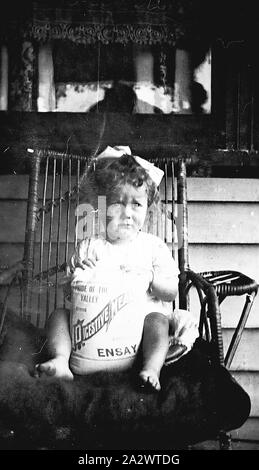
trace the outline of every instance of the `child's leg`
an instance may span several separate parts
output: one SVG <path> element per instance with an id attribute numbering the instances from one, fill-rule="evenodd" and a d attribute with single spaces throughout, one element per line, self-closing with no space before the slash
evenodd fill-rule
<path id="1" fill-rule="evenodd" d="M 47 349 L 51 358 L 46 362 L 36 365 L 35 372 L 35 377 L 39 377 L 43 375 L 50 376 L 72 380 L 73 379 L 73 375 L 69 368 L 69 360 L 71 352 L 71 341 L 69 329 L 69 311 L 64 309 L 56 309 L 51 315 L 48 321 L 47 330 Z"/>
<path id="2" fill-rule="evenodd" d="M 165 360 L 169 345 L 169 321 L 167 317 L 160 313 L 149 313 L 145 319 L 144 325 L 142 345 L 143 362 L 142 369 L 139 375 L 144 387 L 147 384 L 152 386 L 157 391 L 161 389 L 159 380 L 160 372 Z"/>

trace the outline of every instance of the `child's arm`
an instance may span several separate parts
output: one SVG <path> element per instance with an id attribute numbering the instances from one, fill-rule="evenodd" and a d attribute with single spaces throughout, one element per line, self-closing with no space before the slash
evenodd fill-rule
<path id="1" fill-rule="evenodd" d="M 74 253 L 71 258 L 69 263 L 67 272 L 71 274 L 77 268 L 87 269 L 88 268 L 94 268 L 99 257 L 97 254 L 95 247 L 96 247 L 96 239 L 94 244 L 92 240 L 93 239 L 89 238 L 83 240 L 78 244 Z"/>
<path id="2" fill-rule="evenodd" d="M 176 297 L 178 292 L 178 279 L 179 271 L 175 261 L 172 257 L 171 253 L 169 249 L 165 243 L 156 237 L 153 238 L 152 253 L 152 258 L 153 278 L 150 284 L 150 291 L 152 295 L 163 301 L 169 302 L 173 301 Z"/>
<path id="3" fill-rule="evenodd" d="M 160 300 L 169 302 L 173 301 L 176 297 L 178 292 L 178 276 L 174 274 L 168 274 L 167 272 L 163 272 L 163 270 L 159 268 L 153 270 L 153 279 L 150 285 L 150 290 L 152 294 L 160 299 Z"/>

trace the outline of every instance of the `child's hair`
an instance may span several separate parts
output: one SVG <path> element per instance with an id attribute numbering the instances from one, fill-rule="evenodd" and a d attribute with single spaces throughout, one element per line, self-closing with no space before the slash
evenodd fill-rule
<path id="1" fill-rule="evenodd" d="M 137 188 L 146 183 L 148 202 L 148 207 L 150 207 L 152 203 L 157 203 L 159 199 L 159 193 L 156 184 L 150 177 L 145 169 L 138 164 L 134 158 L 130 155 L 125 154 L 122 157 L 114 159 L 108 158 L 101 158 L 94 161 L 89 167 L 86 175 L 81 184 L 80 190 L 81 194 L 80 199 L 95 204 L 98 196 L 109 196 L 119 188 L 125 184 L 129 184 Z"/>

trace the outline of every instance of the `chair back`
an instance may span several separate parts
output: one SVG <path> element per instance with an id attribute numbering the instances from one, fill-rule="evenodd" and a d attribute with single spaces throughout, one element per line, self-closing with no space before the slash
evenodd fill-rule
<path id="1" fill-rule="evenodd" d="M 90 162 L 90 157 L 45 150 L 35 150 L 28 154 L 31 168 L 29 180 L 28 199 L 24 254 L 23 297 L 23 316 L 30 321 L 38 326 L 44 326 L 50 314 L 62 301 L 61 290 L 60 286 L 66 265 L 77 243 L 87 235 L 96 233 L 98 229 L 98 211 L 85 210 L 85 206 L 80 203 L 80 184 Z M 173 256 L 178 262 L 181 274 L 188 268 L 187 196 L 186 191 L 186 162 L 182 159 L 173 159 L 157 157 L 149 160 L 164 171 L 164 177 L 160 186 L 160 203 L 149 210 L 144 229 L 160 237 L 169 246 Z M 182 291 L 180 281 L 179 292 L 179 303 L 182 308 L 186 307 L 186 297 Z"/>

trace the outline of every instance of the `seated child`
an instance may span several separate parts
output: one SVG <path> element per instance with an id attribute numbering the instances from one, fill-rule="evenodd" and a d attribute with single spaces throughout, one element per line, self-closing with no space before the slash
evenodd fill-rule
<path id="1" fill-rule="evenodd" d="M 163 176 L 163 171 L 139 157 L 132 156 L 129 147 L 108 147 L 90 165 L 81 192 L 95 210 L 97 206 L 97 197 L 105 196 L 106 208 L 103 222 L 104 230 L 96 236 L 89 236 L 79 243 L 68 265 L 67 273 L 70 289 L 70 300 L 69 309 L 56 309 L 50 317 L 47 332 L 50 360 L 36 366 L 35 376 L 52 375 L 66 379 L 73 379 L 74 375 L 88 374 L 101 370 L 124 370 L 130 368 L 135 363 L 137 355 L 141 354 L 142 363 L 139 372 L 139 379 L 142 386 L 148 386 L 157 391 L 161 389 L 159 378 L 169 347 L 169 319 L 172 314 L 172 302 L 178 293 L 178 269 L 167 246 L 160 238 L 142 231 L 149 206 L 158 202 L 158 186 Z"/>

